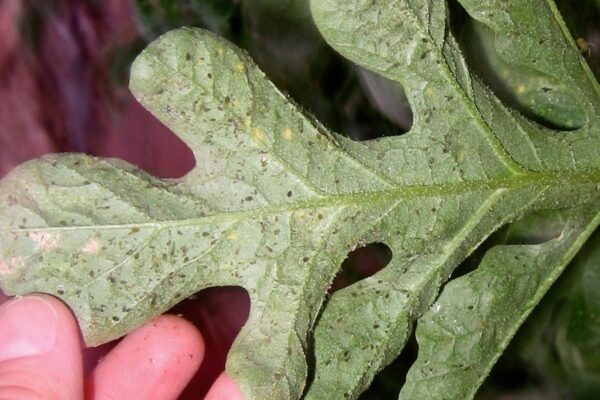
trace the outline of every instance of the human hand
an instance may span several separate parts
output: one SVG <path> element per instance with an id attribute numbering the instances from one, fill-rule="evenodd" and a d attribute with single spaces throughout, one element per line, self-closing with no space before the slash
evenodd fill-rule
<path id="1" fill-rule="evenodd" d="M 133 400 L 167 400 L 176 399 L 196 372 L 204 356 L 204 342 L 201 335 L 193 325 L 184 319 L 170 315 L 163 315 L 128 335 L 112 350 L 107 354 L 84 380 L 83 373 L 81 340 L 76 321 L 68 308 L 58 300 L 48 295 L 34 295 L 17 299 L 13 299 L 0 306 L 0 398 L 26 400 L 118 400 L 122 399 Z M 212 386 L 204 400 L 243 400 L 233 380 L 223 373 Z"/>

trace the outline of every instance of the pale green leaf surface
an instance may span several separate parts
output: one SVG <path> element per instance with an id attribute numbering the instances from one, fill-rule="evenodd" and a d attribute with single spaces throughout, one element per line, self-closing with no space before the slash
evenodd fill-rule
<path id="1" fill-rule="evenodd" d="M 358 143 L 332 133 L 307 116 L 274 87 L 243 52 L 211 34 L 195 29 L 181 29 L 164 35 L 145 50 L 132 67 L 131 89 L 141 103 L 189 145 L 196 158 L 196 167 L 181 180 L 158 180 L 122 162 L 75 155 L 51 156 L 22 165 L 0 183 L 0 284 L 7 293 L 49 292 L 60 297 L 74 309 L 88 344 L 97 344 L 121 336 L 200 289 L 211 286 L 240 285 L 248 291 L 252 304 L 249 318 L 230 351 L 227 367 L 248 399 L 298 399 L 306 389 L 308 336 L 318 315 L 319 322 L 314 329 L 316 373 L 305 397 L 315 399 L 356 398 L 377 372 L 398 354 L 417 319 L 427 311 L 453 269 L 493 231 L 533 210 L 578 207 L 597 211 L 599 174 L 596 96 L 587 89 L 585 65 L 568 69 L 568 78 L 581 83 L 588 125 L 568 135 L 543 129 L 505 107 L 469 70 L 447 26 L 444 2 L 407 1 L 349 2 L 325 0 L 312 3 L 315 19 L 326 40 L 344 55 L 368 69 L 402 84 L 416 116 L 412 131 L 405 135 Z M 334 294 L 319 314 L 329 286 L 348 250 L 369 242 L 385 242 L 394 253 L 389 265 L 373 276 Z M 549 246 L 562 260 L 577 249 L 581 238 L 572 246 Z M 533 283 L 526 293 L 541 293 L 545 287 Z M 536 298 L 522 300 L 532 306 Z"/>

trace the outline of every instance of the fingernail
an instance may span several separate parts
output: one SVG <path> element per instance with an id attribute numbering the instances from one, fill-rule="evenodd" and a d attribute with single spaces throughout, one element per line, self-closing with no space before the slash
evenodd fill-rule
<path id="1" fill-rule="evenodd" d="M 34 296 L 29 296 L 8 302 L 0 308 L 0 362 L 28 356 L 45 354 L 53 349 L 55 343 L 57 324 L 57 314 L 53 307 L 42 297 Z"/>

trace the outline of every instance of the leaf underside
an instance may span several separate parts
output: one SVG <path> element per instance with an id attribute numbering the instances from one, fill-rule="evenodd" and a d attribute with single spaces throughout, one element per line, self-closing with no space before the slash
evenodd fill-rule
<path id="1" fill-rule="evenodd" d="M 87 344 L 95 345 L 120 337 L 197 291 L 212 286 L 237 285 L 247 289 L 252 303 L 249 319 L 235 341 L 226 365 L 247 399 L 356 399 L 378 372 L 398 355 L 415 325 L 420 354 L 399 397 L 407 399 L 470 399 L 521 323 L 599 223 L 600 147 L 600 91 L 552 2 L 539 0 L 503 2 L 460 1 L 467 12 L 494 32 L 496 50 L 505 63 L 534 69 L 567 94 L 559 99 L 578 99 L 585 123 L 570 133 L 546 129 L 505 106 L 470 70 L 448 25 L 448 11 L 445 2 L 315 0 L 312 5 L 314 20 L 327 42 L 344 56 L 367 69 L 403 85 L 416 118 L 409 134 L 357 143 L 327 130 L 277 90 L 242 50 L 203 30 L 184 28 L 166 34 L 150 45 L 134 62 L 130 87 L 141 103 L 193 149 L 196 167 L 180 180 L 159 180 L 124 162 L 71 154 L 49 156 L 24 164 L 0 182 L 0 285 L 8 294 L 51 293 L 63 299 L 76 313 Z M 538 211 L 550 212 L 561 223 L 560 233 L 542 243 L 497 245 L 487 252 L 478 269 L 441 287 L 456 267 L 499 227 Z M 394 253 L 389 265 L 374 275 L 333 294 L 321 308 L 341 263 L 351 249 L 370 242 L 384 242 Z M 314 380 L 307 383 L 306 353 L 314 350 Z"/>

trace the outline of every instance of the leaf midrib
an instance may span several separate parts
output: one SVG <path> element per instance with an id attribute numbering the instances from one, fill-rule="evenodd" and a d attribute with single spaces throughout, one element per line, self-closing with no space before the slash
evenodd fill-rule
<path id="1" fill-rule="evenodd" d="M 139 222 L 96 225 L 35 227 L 10 229 L 1 230 L 2 233 L 12 233 L 38 231 L 102 230 L 117 229 L 148 228 L 172 228 L 199 225 L 204 225 L 285 213 L 299 211 L 354 206 L 377 203 L 388 201 L 392 202 L 401 199 L 407 200 L 422 197 L 432 197 L 449 196 L 472 192 L 483 191 L 495 192 L 499 190 L 514 190 L 528 187 L 535 191 L 545 187 L 557 187 L 561 185 L 582 186 L 600 184 L 600 171 L 590 171 L 575 173 L 540 173 L 530 172 L 523 174 L 518 174 L 502 179 L 467 181 L 435 185 L 396 186 L 389 190 L 343 194 L 334 194 L 324 197 L 304 201 L 292 202 L 275 206 L 258 207 L 242 211 L 220 212 L 215 214 L 197 217 L 146 222 Z"/>

